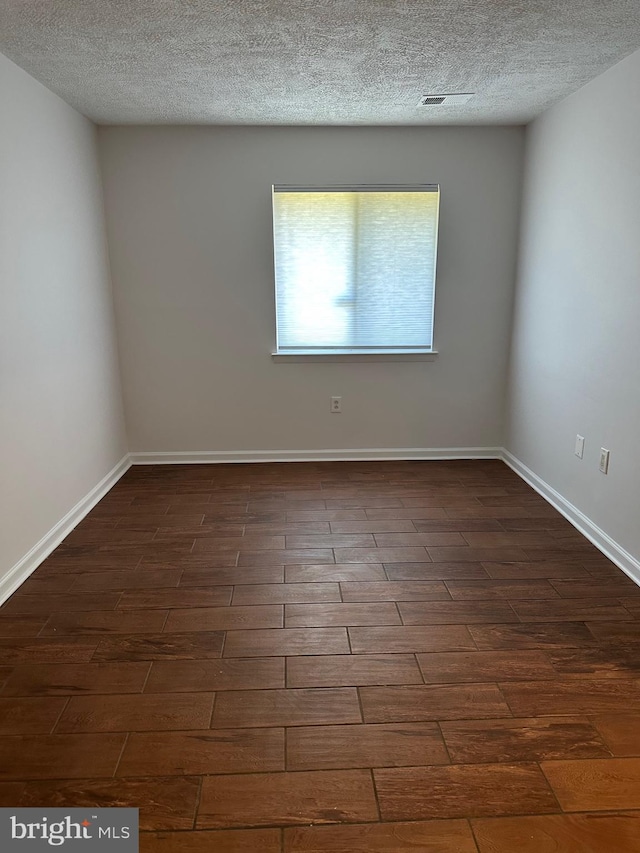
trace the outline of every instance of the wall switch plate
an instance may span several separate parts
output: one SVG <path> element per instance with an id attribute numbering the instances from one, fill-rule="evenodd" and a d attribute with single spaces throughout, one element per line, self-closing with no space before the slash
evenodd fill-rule
<path id="1" fill-rule="evenodd" d="M 583 458 L 584 448 L 584 440 L 585 442 L 584 436 L 577 434 L 575 442 L 574 452 L 577 457 L 581 459 Z"/>
<path id="2" fill-rule="evenodd" d="M 342 400 L 341 396 L 332 396 L 330 403 L 330 411 L 333 413 L 342 413 Z"/>
<path id="3" fill-rule="evenodd" d="M 610 450 L 601 447 L 600 452 L 599 470 L 604 474 L 608 473 L 610 454 Z"/>

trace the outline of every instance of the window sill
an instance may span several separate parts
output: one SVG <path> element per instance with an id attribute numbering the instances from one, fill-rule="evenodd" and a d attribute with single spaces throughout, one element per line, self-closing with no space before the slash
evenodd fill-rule
<path id="1" fill-rule="evenodd" d="M 438 351 L 430 350 L 431 351 L 406 349 L 395 351 L 375 350 L 361 351 L 353 350 L 317 352 L 313 353 L 302 351 L 279 352 L 275 351 L 270 354 L 273 361 L 294 362 L 396 362 L 435 361 L 439 355 Z"/>

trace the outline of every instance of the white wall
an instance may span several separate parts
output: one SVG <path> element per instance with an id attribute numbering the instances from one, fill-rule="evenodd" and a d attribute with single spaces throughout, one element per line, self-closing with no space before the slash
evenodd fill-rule
<path id="1" fill-rule="evenodd" d="M 211 128 L 107 127 L 99 130 L 130 448 L 134 451 L 316 450 L 326 448 L 419 448 L 494 446 L 502 445 L 507 348 L 514 280 L 523 128 Z M 276 363 L 269 357 L 274 345 L 274 321 L 270 194 L 271 183 L 406 183 L 440 182 L 442 190 L 435 338 L 441 356 L 433 363 Z M 343 396 L 343 415 L 329 413 L 329 396 Z"/>
<path id="2" fill-rule="evenodd" d="M 95 127 L 6 58 L 0 55 L 0 367 L 0 586 L 13 566 L 109 472 L 126 451 L 98 159 Z"/>
<path id="3" fill-rule="evenodd" d="M 519 280 L 515 310 L 508 408 L 508 449 L 638 560 L 640 556 L 640 57 L 638 51 L 538 118 L 528 130 Z M 610 471 L 606 477 L 598 471 L 599 447 L 611 449 Z M 584 460 L 572 455 L 576 433 L 586 436 Z"/>

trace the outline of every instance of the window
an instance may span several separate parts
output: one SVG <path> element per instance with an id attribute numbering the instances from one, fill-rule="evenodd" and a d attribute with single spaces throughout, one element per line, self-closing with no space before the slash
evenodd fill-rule
<path id="1" fill-rule="evenodd" d="M 318 187 L 273 186 L 277 354 L 428 353 L 433 351 L 433 316 L 439 201 L 438 185 L 408 186 Z"/>

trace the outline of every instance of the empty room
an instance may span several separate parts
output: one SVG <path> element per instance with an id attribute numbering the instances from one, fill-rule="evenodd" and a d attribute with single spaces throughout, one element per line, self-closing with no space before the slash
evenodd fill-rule
<path id="1" fill-rule="evenodd" d="M 640 853 L 640 249 L 640 9 L 634 0 L 523 3 L 519 0 L 291 0 L 147 0 L 143 3 L 2 0 L 0 24 L 0 848 L 166 853 Z"/>

